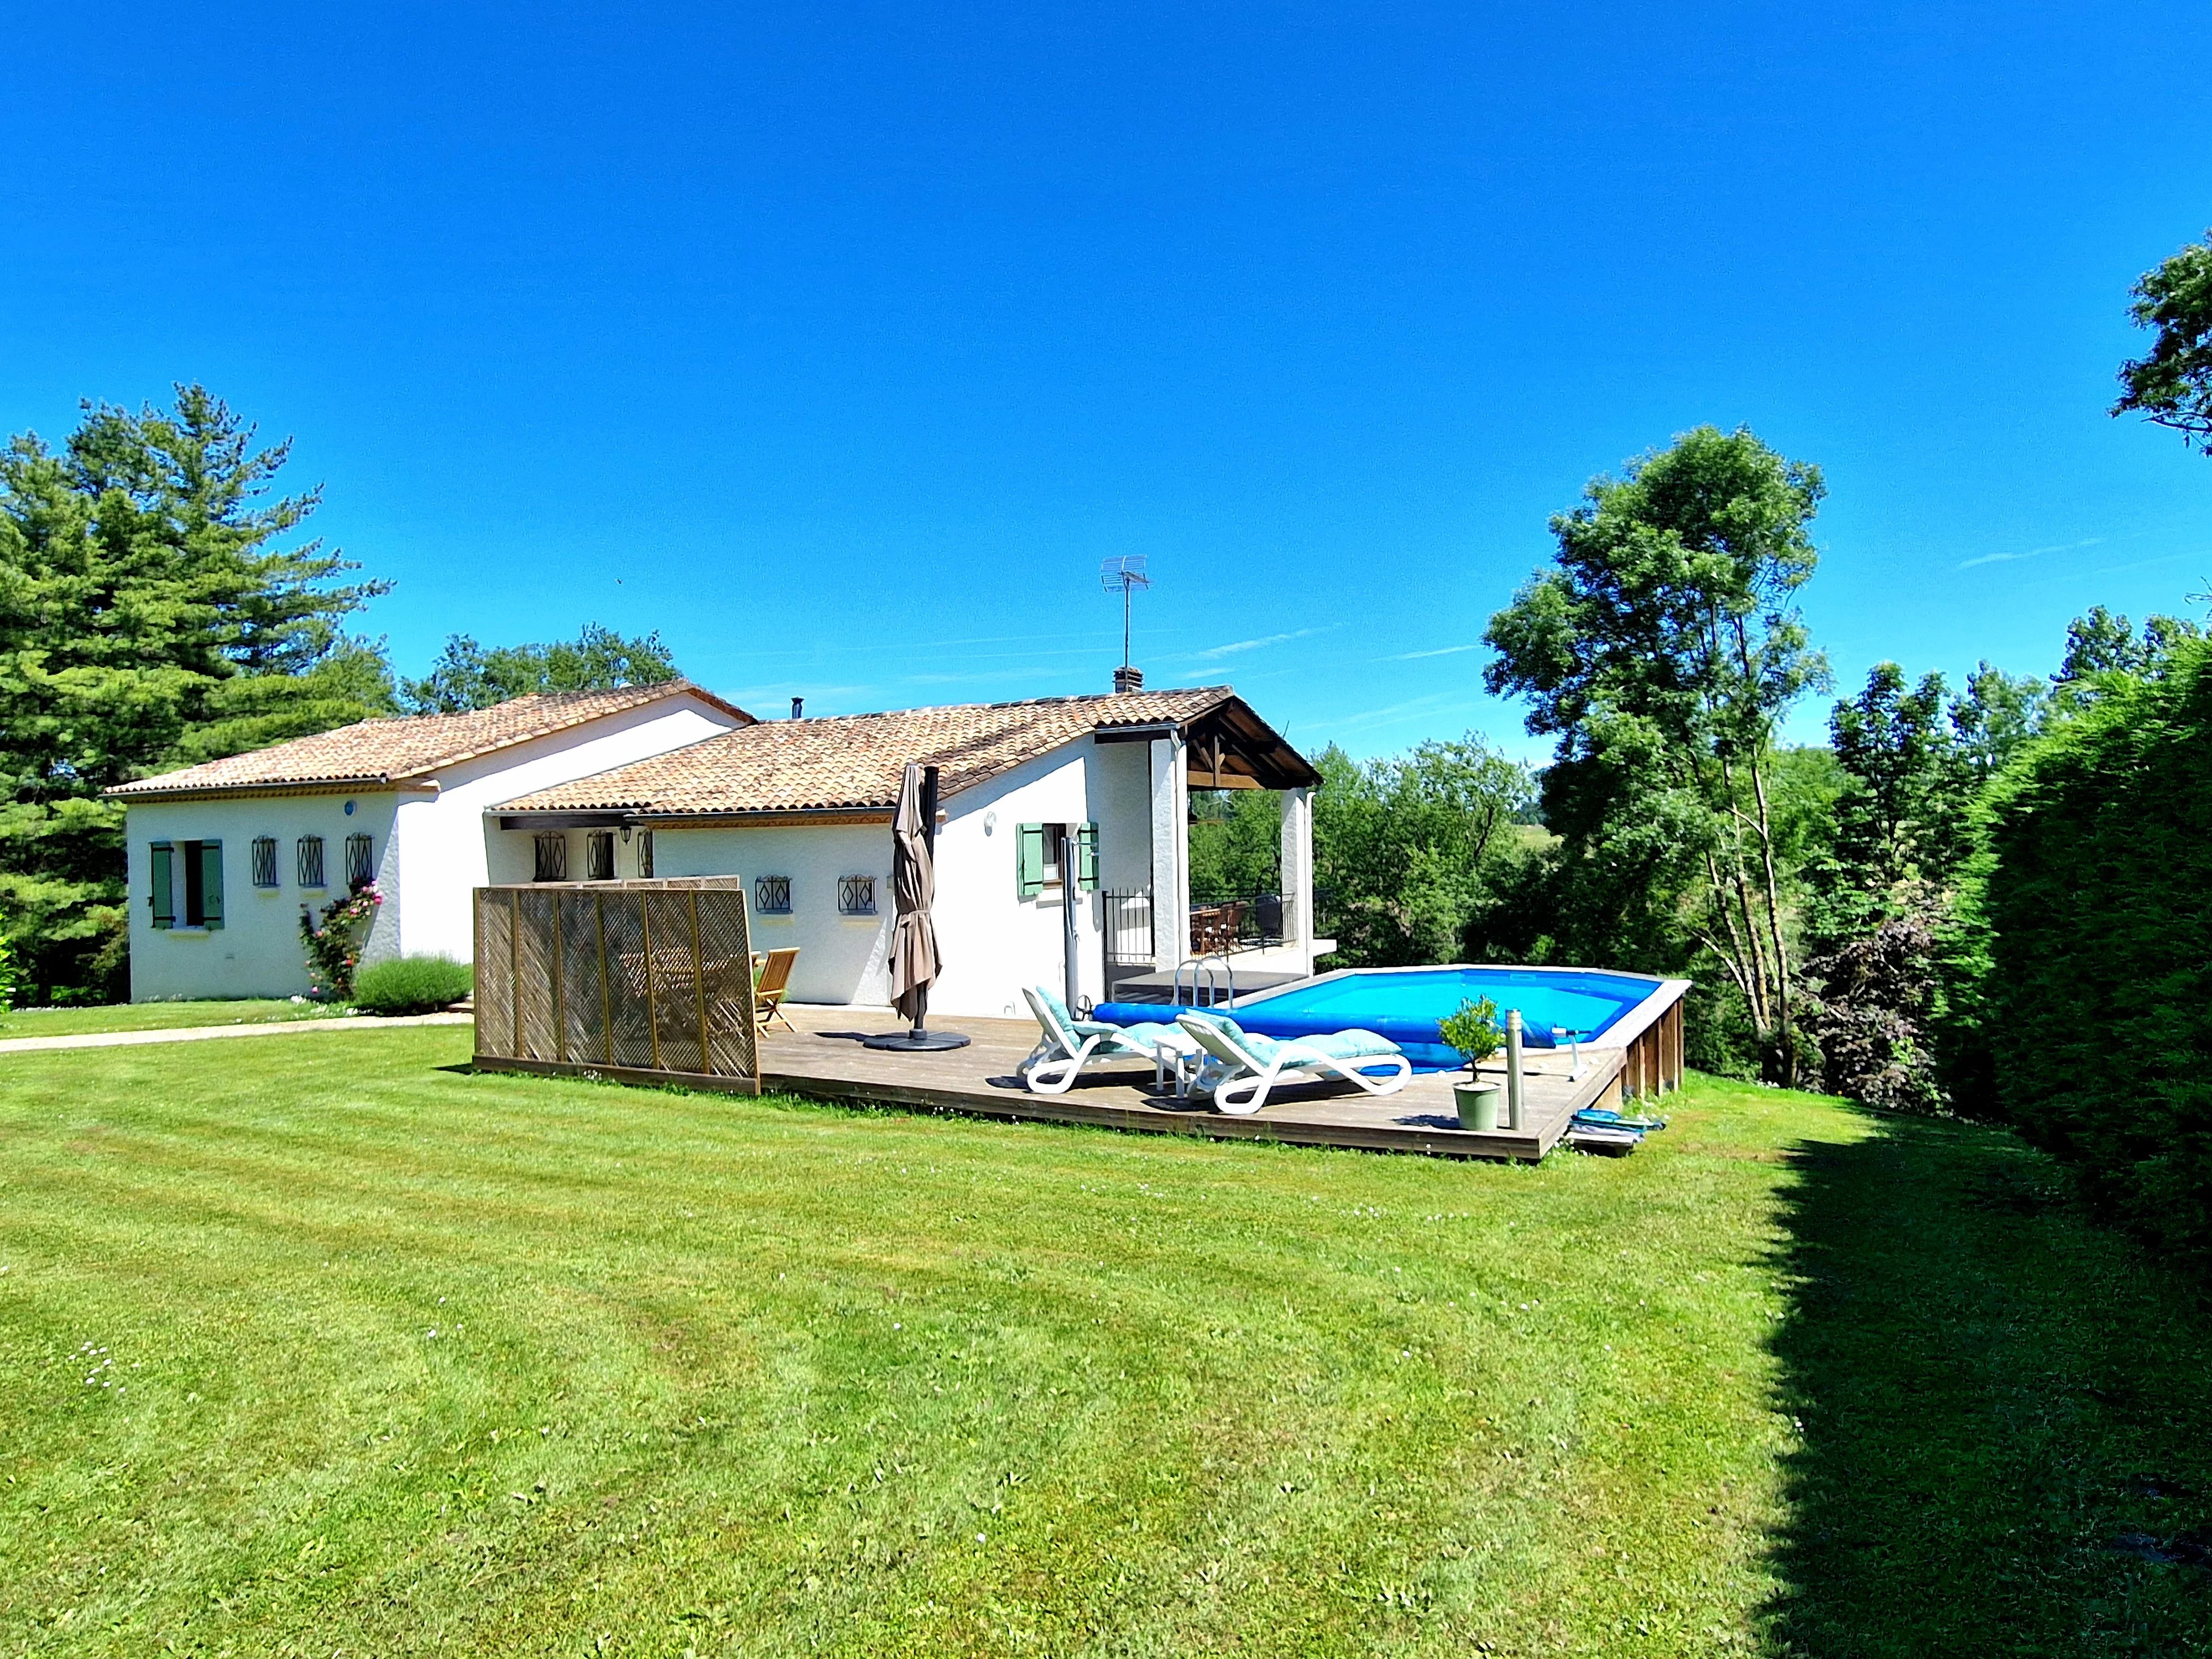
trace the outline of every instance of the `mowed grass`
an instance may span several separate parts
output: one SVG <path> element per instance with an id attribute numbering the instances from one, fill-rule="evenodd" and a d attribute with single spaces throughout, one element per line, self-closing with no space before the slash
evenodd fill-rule
<path id="1" fill-rule="evenodd" d="M 296 1004 L 284 999 L 160 1002 L 0 1012 L 0 1040 L 277 1022 L 330 1017 L 347 1011 L 313 1004 Z"/>
<path id="2" fill-rule="evenodd" d="M 0 1653 L 854 1654 L 2172 1652 L 2203 1640 L 2212 1576 L 2107 1540 L 2181 1532 L 2207 1468 L 2203 1324 L 2137 1256 L 2052 1198 L 2050 1170 L 2001 1134 L 1875 1121 L 1815 1098 L 1698 1081 L 1643 1152 L 1520 1169 L 892 1115 L 466 1073 L 465 1027 L 0 1058 Z"/>

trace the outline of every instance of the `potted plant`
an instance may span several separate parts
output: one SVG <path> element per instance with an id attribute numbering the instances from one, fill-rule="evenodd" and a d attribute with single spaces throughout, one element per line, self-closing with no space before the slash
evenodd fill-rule
<path id="1" fill-rule="evenodd" d="M 1468 1078 L 1453 1083 L 1461 1127 L 1481 1131 L 1494 1131 L 1498 1126 L 1498 1105 L 1500 1085 L 1479 1079 L 1476 1069 L 1480 1062 L 1497 1052 L 1504 1042 L 1496 1006 L 1489 998 L 1464 1000 L 1455 1012 L 1440 1023 L 1441 1042 L 1461 1054 L 1467 1062 Z"/>

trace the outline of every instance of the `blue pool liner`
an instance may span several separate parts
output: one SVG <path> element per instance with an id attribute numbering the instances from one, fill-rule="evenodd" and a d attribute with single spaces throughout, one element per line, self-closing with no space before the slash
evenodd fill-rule
<path id="1" fill-rule="evenodd" d="M 1249 1031 L 1278 1039 L 1320 1035 L 1355 1028 L 1373 1031 L 1399 1045 L 1418 1070 L 1446 1071 L 1462 1068 L 1462 1058 L 1441 1040 L 1440 1021 L 1469 996 L 1489 996 L 1501 1019 L 1516 1007 L 1522 1012 L 1527 1049 L 1553 1049 L 1555 1026 L 1577 1030 L 1583 1041 L 1595 1040 L 1661 987 L 1659 978 L 1571 969 L 1449 966 L 1412 969 L 1355 969 L 1333 974 L 1252 997 L 1226 1012 Z M 1167 1020 L 1190 1007 L 1109 1002 L 1095 1011 L 1097 1018 L 1119 1025 Z"/>

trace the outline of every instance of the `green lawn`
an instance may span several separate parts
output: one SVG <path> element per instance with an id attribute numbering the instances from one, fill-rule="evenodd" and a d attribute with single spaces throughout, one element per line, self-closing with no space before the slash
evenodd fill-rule
<path id="1" fill-rule="evenodd" d="M 0 1654 L 1276 1654 L 2174 1653 L 2212 1641 L 2212 1572 L 2149 1558 L 2212 1517 L 2208 1322 L 2135 1249 L 2075 1216 L 2045 1163 L 1996 1133 L 1870 1118 L 1810 1097 L 1699 1081 L 1645 1151 L 1620 1162 L 1561 1156 L 1534 1170 L 896 1115 L 465 1073 L 465 1029 L 416 1028 L 315 1039 L 0 1057 Z"/>
<path id="2" fill-rule="evenodd" d="M 313 1004 L 297 1004 L 283 999 L 158 1002 L 0 1012 L 0 1040 L 32 1037 L 277 1022 L 330 1017 L 348 1011 Z"/>

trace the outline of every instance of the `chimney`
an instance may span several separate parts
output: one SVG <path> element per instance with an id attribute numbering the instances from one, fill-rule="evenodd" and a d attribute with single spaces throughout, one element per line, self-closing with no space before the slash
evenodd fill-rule
<path id="1" fill-rule="evenodd" d="M 1141 690 L 1143 684 L 1142 670 L 1125 665 L 1115 669 L 1112 678 L 1115 693 L 1123 693 Z"/>
<path id="2" fill-rule="evenodd" d="M 790 718 L 793 720 L 803 720 L 804 698 L 794 695 L 791 701 Z"/>

